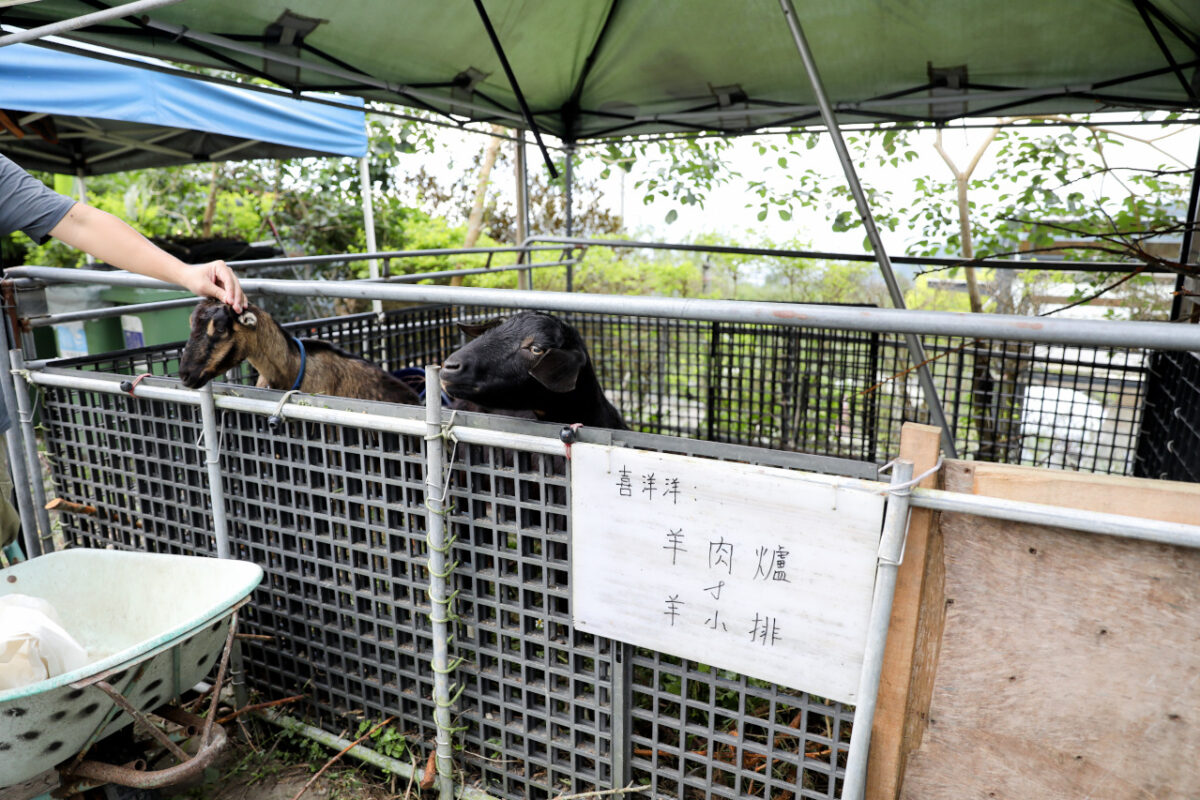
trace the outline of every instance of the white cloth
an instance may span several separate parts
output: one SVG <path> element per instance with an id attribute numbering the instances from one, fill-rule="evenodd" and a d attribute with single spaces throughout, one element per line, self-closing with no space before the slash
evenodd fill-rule
<path id="1" fill-rule="evenodd" d="M 0 595 L 0 692 L 38 682 L 82 667 L 90 661 L 85 649 L 63 628 L 57 613 L 50 603 L 42 599 L 20 594 Z"/>

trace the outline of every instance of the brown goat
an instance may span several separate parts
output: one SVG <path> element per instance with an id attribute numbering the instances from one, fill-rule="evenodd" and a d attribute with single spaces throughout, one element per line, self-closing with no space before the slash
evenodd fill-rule
<path id="1" fill-rule="evenodd" d="M 399 403 L 419 404 L 419 398 L 412 388 L 374 364 L 325 341 L 314 339 L 297 339 L 284 331 L 268 313 L 253 305 L 247 305 L 240 316 L 224 303 L 208 299 L 201 301 L 191 315 L 191 332 L 180 359 L 179 375 L 184 386 L 198 388 L 246 360 L 259 372 L 259 388 L 298 389 L 302 392 Z"/>

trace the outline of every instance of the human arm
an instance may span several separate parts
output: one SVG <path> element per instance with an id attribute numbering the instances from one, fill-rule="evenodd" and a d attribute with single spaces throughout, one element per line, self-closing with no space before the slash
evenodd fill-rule
<path id="1" fill-rule="evenodd" d="M 84 203 L 75 203 L 66 214 L 49 232 L 50 236 L 90 254 L 101 261 L 132 272 L 176 284 L 199 296 L 214 298 L 231 306 L 240 313 L 246 303 L 246 298 L 235 275 L 225 262 L 220 260 L 196 265 L 186 264 L 158 247 L 117 217 Z"/>

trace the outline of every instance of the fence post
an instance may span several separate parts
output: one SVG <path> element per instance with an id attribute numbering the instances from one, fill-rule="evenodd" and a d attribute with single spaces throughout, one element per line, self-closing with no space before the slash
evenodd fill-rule
<path id="1" fill-rule="evenodd" d="M 33 422 L 35 411 L 31 399 L 28 385 L 22 376 L 27 374 L 21 349 L 16 348 L 10 351 L 11 366 L 13 374 L 12 379 L 16 402 L 15 409 L 18 418 L 12 421 L 14 426 L 19 425 L 21 430 L 20 441 L 24 448 L 28 466 L 30 483 L 33 499 L 33 511 L 36 516 L 40 533 L 39 547 L 27 556 L 32 557 L 40 553 L 48 542 L 53 550 L 52 527 L 46 505 L 45 488 L 37 452 L 36 433 Z M 10 405 L 10 414 L 15 410 Z"/>
<path id="2" fill-rule="evenodd" d="M 908 484 L 913 474 L 913 461 L 898 459 L 894 463 L 883 529 L 878 550 L 875 586 L 855 712 L 841 796 L 842 800 L 862 800 L 865 792 L 867 759 L 898 569 L 903 555 L 911 490 Z"/>
<path id="3" fill-rule="evenodd" d="M 453 800 L 452 728 L 450 710 L 453 700 L 450 695 L 450 673 L 455 669 L 449 658 L 449 634 L 451 595 L 448 589 L 448 579 L 454 569 L 449 557 L 452 540 L 446 536 L 443 476 L 444 463 L 441 418 L 439 367 L 428 364 L 425 369 L 426 405 L 426 494 L 425 498 L 426 512 L 431 633 L 433 640 L 432 670 L 434 674 L 437 779 L 439 800 Z"/>

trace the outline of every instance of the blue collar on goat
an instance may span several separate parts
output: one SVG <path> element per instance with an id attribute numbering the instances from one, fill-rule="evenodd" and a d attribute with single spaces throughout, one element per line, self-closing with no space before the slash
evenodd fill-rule
<path id="1" fill-rule="evenodd" d="M 300 352 L 300 367 L 296 378 L 291 388 L 292 391 L 299 390 L 305 374 L 307 357 L 305 346 L 301 340 L 293 336 L 291 339 L 298 347 Z"/>

